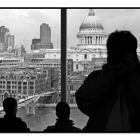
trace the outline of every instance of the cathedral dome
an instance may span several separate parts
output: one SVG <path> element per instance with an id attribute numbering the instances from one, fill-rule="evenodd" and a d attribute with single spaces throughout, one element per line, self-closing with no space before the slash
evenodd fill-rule
<path id="1" fill-rule="evenodd" d="M 94 10 L 92 9 L 90 9 L 90 13 L 89 11 L 88 15 L 84 20 L 80 26 L 80 30 L 84 30 L 87 29 L 85 30 L 98 29 L 96 30 L 100 29 L 98 30 L 103 30 L 103 27 L 101 23 L 100 22 L 99 18 L 95 16 Z"/>

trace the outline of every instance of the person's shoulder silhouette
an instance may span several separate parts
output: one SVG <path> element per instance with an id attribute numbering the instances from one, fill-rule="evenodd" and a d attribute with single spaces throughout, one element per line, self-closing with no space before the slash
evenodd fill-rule
<path id="1" fill-rule="evenodd" d="M 78 128 L 74 126 L 74 125 L 73 121 L 69 119 L 70 115 L 70 109 L 69 105 L 65 102 L 59 102 L 56 107 L 56 115 L 58 119 L 57 120 L 55 124 L 56 125 L 49 126 L 42 132 L 81 132 L 81 129 Z"/>
<path id="2" fill-rule="evenodd" d="M 98 132 L 113 131 L 117 132 L 128 131 L 140 131 L 140 112 L 138 108 L 140 107 L 140 93 L 139 95 L 140 87 L 140 65 L 139 60 L 137 56 L 137 47 L 138 45 L 137 40 L 131 32 L 127 31 L 115 31 L 109 35 L 107 42 L 107 64 L 104 65 L 102 69 L 97 71 L 93 71 L 85 80 L 81 87 L 76 91 L 75 95 L 77 104 L 79 109 L 85 114 L 89 116 L 89 120 L 84 130 L 88 132 Z"/>
<path id="3" fill-rule="evenodd" d="M 11 97 L 7 97 L 3 102 L 3 108 L 5 112 L 5 113 L 4 117 L 0 119 L 0 132 L 29 132 L 30 130 L 31 129 L 27 128 L 27 126 L 25 122 L 24 121 L 23 122 L 21 118 L 17 117 L 16 118 L 17 110 L 17 103 L 16 99 Z"/>

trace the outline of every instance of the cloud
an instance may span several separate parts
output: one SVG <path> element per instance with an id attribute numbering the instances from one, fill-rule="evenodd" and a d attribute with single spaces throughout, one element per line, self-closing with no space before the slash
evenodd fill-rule
<path id="1" fill-rule="evenodd" d="M 106 19 L 106 21 L 104 22 L 104 26 L 107 32 L 111 32 L 117 29 L 124 29 L 129 30 L 136 36 L 139 41 L 140 39 L 140 27 L 139 29 L 140 21 L 140 9 L 135 9 L 130 10 L 127 10 L 127 13 L 124 9 L 125 13 L 120 13 L 122 14 L 112 17 L 114 18 Z"/>

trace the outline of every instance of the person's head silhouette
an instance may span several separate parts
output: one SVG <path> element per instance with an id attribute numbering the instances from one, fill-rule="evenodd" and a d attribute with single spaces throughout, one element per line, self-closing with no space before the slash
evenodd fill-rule
<path id="1" fill-rule="evenodd" d="M 16 116 L 17 110 L 17 103 L 16 99 L 11 97 L 7 97 L 3 102 L 3 106 L 5 113 L 9 115 L 13 115 Z"/>
<path id="2" fill-rule="evenodd" d="M 132 55 L 136 57 L 137 41 L 136 37 L 129 31 L 116 31 L 112 33 L 111 33 L 108 38 L 107 43 L 107 47 L 108 57 L 107 62 L 111 64 L 117 64 L 121 62 L 125 56 L 130 55 Z"/>
<path id="3" fill-rule="evenodd" d="M 59 102 L 56 107 L 56 114 L 58 118 L 58 119 L 65 120 L 69 119 L 70 115 L 70 109 L 69 105 L 65 102 Z"/>

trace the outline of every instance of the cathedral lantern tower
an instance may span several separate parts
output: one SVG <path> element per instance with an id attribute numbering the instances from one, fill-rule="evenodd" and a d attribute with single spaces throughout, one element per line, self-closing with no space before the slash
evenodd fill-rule
<path id="1" fill-rule="evenodd" d="M 104 31 L 104 29 L 101 23 L 99 18 L 95 15 L 95 11 L 92 9 L 91 8 L 88 14 L 80 26 L 79 31 L 77 35 L 78 41 L 77 47 L 80 49 L 81 48 L 89 48 L 94 49 L 99 48 L 100 45 L 100 48 L 104 48 L 106 44 L 107 36 L 108 36 Z"/>

